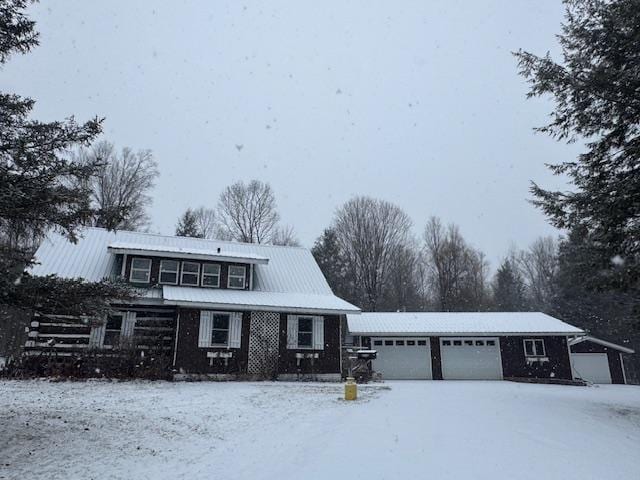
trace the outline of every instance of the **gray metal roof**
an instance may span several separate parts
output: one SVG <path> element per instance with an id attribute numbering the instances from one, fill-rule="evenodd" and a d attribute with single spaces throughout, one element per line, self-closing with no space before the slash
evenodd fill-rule
<path id="1" fill-rule="evenodd" d="M 310 251 L 304 248 L 241 243 L 123 231 L 113 232 L 98 228 L 87 228 L 82 231 L 80 238 L 75 245 L 59 234 L 51 232 L 36 251 L 35 260 L 39 263 L 31 268 L 32 275 L 45 275 L 54 274 L 66 278 L 83 278 L 89 281 L 99 281 L 109 276 L 113 270 L 115 255 L 108 250 L 109 245 L 121 243 L 129 247 L 154 245 L 156 249 L 165 248 L 169 250 L 206 251 L 217 252 L 217 248 L 250 258 L 268 258 L 268 264 L 254 264 L 254 292 L 236 291 L 237 295 L 246 293 L 247 302 L 252 292 L 275 293 L 272 304 L 284 306 L 288 303 L 296 309 L 304 297 L 328 310 L 359 312 L 358 308 L 340 299 L 334 295 Z M 172 291 L 186 289 L 183 296 L 187 295 L 186 290 L 194 290 L 187 287 L 173 287 Z M 262 294 L 259 302 L 266 302 L 267 296 Z M 299 294 L 290 296 L 288 300 L 286 294 Z"/>

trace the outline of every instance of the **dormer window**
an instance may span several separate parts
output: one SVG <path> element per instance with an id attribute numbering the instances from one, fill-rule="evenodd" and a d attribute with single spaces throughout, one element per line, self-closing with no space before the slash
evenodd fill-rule
<path id="1" fill-rule="evenodd" d="M 216 288 L 220 286 L 220 264 L 203 264 L 202 269 L 202 280 L 201 285 L 204 287 L 212 287 Z"/>
<path id="2" fill-rule="evenodd" d="M 183 262 L 182 264 L 181 285 L 190 286 L 198 286 L 199 284 L 200 264 L 193 262 Z"/>
<path id="3" fill-rule="evenodd" d="M 160 264 L 159 283 L 164 284 L 173 285 L 177 285 L 178 283 L 179 262 L 174 260 L 162 260 Z"/>
<path id="4" fill-rule="evenodd" d="M 238 266 L 230 265 L 228 272 L 228 288 L 233 289 L 245 289 L 246 267 L 242 266 Z"/>
<path id="5" fill-rule="evenodd" d="M 151 259 L 143 258 L 133 258 L 131 264 L 130 278 L 130 282 L 135 283 L 149 283 L 150 279 L 151 271 Z"/>

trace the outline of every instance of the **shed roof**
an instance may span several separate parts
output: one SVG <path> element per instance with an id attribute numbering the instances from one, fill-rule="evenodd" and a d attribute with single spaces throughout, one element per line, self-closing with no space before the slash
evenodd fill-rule
<path id="1" fill-rule="evenodd" d="M 636 352 L 633 349 L 626 347 L 601 339 L 592 336 L 586 335 L 584 336 L 578 337 L 570 340 L 568 345 L 572 346 L 586 341 L 594 343 L 620 351 L 624 353 L 632 354 Z"/>
<path id="2" fill-rule="evenodd" d="M 212 248 L 195 248 L 191 246 L 180 246 L 158 245 L 150 242 L 146 244 L 142 243 L 117 241 L 109 244 L 108 249 L 114 253 L 122 253 L 155 256 L 198 259 L 202 260 L 233 261 L 248 263 L 257 263 L 268 264 L 268 258 L 263 256 L 248 252 L 236 252 L 229 248 L 223 248 L 219 245 L 215 250 Z"/>
<path id="3" fill-rule="evenodd" d="M 473 334 L 484 335 L 512 335 L 525 334 L 548 335 L 580 335 L 584 333 L 582 330 L 543 313 L 536 312 L 384 312 L 364 312 L 358 315 L 347 315 L 349 332 L 353 335 L 453 335 L 460 334 L 469 335 Z"/>

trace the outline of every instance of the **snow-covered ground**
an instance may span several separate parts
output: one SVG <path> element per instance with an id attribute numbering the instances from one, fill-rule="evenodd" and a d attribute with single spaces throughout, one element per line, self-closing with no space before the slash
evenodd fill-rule
<path id="1" fill-rule="evenodd" d="M 0 381 L 0 478 L 58 479 L 93 478 L 179 479 L 327 479 L 331 478 L 372 479 L 415 478 L 459 479 L 640 479 L 640 387 L 626 386 L 574 387 L 488 382 L 397 382 L 360 388 L 361 400 L 351 403 L 341 401 L 341 384 L 243 383 L 86 382 Z"/>

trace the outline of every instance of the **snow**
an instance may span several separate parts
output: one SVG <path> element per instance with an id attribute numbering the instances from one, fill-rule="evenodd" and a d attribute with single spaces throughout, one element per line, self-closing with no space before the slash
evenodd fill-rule
<path id="1" fill-rule="evenodd" d="M 171 256 L 171 254 L 182 254 L 204 259 L 235 260 L 242 260 L 248 263 L 268 263 L 268 258 L 266 257 L 249 253 L 242 253 L 230 251 L 218 247 L 214 248 L 213 246 L 207 249 L 188 247 L 159 245 L 151 243 L 113 242 L 108 245 L 108 249 L 116 253 L 141 253 L 139 252 L 169 254 L 165 256 Z M 220 252 L 216 251 L 220 248 Z"/>
<path id="2" fill-rule="evenodd" d="M 477 334 L 505 335 L 526 333 L 535 334 L 579 335 L 584 334 L 582 330 L 555 318 L 540 312 L 364 312 L 360 314 L 347 315 L 349 331 L 351 335 L 410 335 L 466 334 L 470 335 Z"/>
<path id="3" fill-rule="evenodd" d="M 577 387 L 496 382 L 393 382 L 359 387 L 359 401 L 341 401 L 342 385 L 305 383 L 239 383 L 93 382 L 0 381 L 0 478 L 126 478 L 323 479 L 330 478 L 373 479 L 393 478 L 484 479 L 506 478 L 531 479 L 637 479 L 640 468 L 640 386 Z"/>

